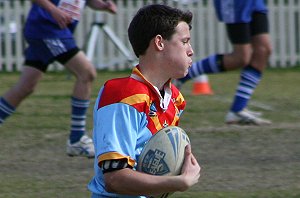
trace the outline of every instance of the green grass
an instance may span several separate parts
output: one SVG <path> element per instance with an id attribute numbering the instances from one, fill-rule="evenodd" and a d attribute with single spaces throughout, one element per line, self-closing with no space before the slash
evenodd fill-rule
<path id="1" fill-rule="evenodd" d="M 262 127 L 252 126 L 228 126 L 224 124 L 224 117 L 231 103 L 239 77 L 238 72 L 231 72 L 226 74 L 210 75 L 208 79 L 215 95 L 207 96 L 195 96 L 191 94 L 192 82 L 189 82 L 183 86 L 182 91 L 187 101 L 187 107 L 180 124 L 189 134 L 192 144 L 193 151 L 202 167 L 200 182 L 185 193 L 176 193 L 171 197 L 178 198 L 292 198 L 300 197 L 300 101 L 300 68 L 296 67 L 291 69 L 269 69 L 265 71 L 264 77 L 254 94 L 249 106 L 251 109 L 263 112 L 265 117 L 272 120 L 274 124 Z M 65 144 L 68 137 L 70 120 L 69 115 L 70 109 L 69 98 L 74 82 L 74 77 L 68 78 L 67 73 L 48 73 L 39 85 L 35 93 L 24 101 L 13 116 L 7 120 L 0 130 L 0 198 L 30 198 L 34 197 L 45 198 L 55 197 L 70 198 L 81 198 L 91 196 L 86 186 L 93 175 L 93 160 L 82 158 L 70 158 L 65 153 Z M 95 82 L 92 98 L 92 106 L 97 95 L 99 89 L 108 78 L 127 76 L 131 71 L 118 72 L 100 71 Z M 0 96 L 17 81 L 19 73 L 0 73 Z M 92 125 L 92 107 L 88 113 L 88 123 L 89 135 Z"/>

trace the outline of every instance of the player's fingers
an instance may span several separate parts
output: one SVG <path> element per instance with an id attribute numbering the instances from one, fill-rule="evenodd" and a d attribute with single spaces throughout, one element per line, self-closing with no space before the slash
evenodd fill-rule
<path id="1" fill-rule="evenodd" d="M 64 22 L 58 22 L 59 27 L 62 29 L 64 29 L 66 26 Z"/>
<path id="2" fill-rule="evenodd" d="M 61 9 L 57 9 L 56 11 L 58 12 L 54 13 L 54 16 L 53 16 L 59 25 L 62 29 L 67 27 L 72 21 L 73 20 L 71 15 L 67 13 L 66 13 Z"/>
<path id="3" fill-rule="evenodd" d="M 189 144 L 185 147 L 185 151 L 186 155 L 190 155 L 191 153 L 191 145 Z"/>
<path id="4" fill-rule="evenodd" d="M 109 4 L 108 8 L 109 12 L 110 12 L 114 14 L 117 12 L 117 8 L 115 4 L 112 2 L 110 1 L 108 2 Z"/>
<path id="5" fill-rule="evenodd" d="M 190 167 L 191 161 L 191 149 L 190 145 L 187 145 L 185 148 L 184 163 L 182 168 L 182 172 L 185 172 L 185 170 L 189 165 Z"/>
<path id="6" fill-rule="evenodd" d="M 194 155 L 192 153 L 191 156 L 191 161 L 193 165 L 198 164 L 198 163 Z"/>
<path id="7" fill-rule="evenodd" d="M 59 24 L 60 28 L 63 29 L 67 27 L 68 23 L 67 21 L 61 21 Z"/>

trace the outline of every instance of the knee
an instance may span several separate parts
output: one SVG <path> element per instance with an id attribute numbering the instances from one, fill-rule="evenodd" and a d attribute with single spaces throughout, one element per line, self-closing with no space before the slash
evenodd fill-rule
<path id="1" fill-rule="evenodd" d="M 266 44 L 256 45 L 255 46 L 254 51 L 254 55 L 258 57 L 261 57 L 265 59 L 268 59 L 272 53 L 272 49 L 273 51 L 271 44 L 269 43 L 264 43 Z"/>
<path id="2" fill-rule="evenodd" d="M 273 50 L 271 46 L 272 45 L 267 45 L 260 47 L 259 52 L 259 53 L 264 54 L 265 57 L 267 58 L 271 56 Z"/>
<path id="3" fill-rule="evenodd" d="M 257 47 L 256 47 L 254 51 L 252 61 L 251 60 L 253 66 L 257 65 L 260 68 L 265 68 L 269 58 L 272 53 L 272 47 L 269 45 L 262 45 Z"/>
<path id="4" fill-rule="evenodd" d="M 84 73 L 79 75 L 78 78 L 80 81 L 85 82 L 87 83 L 92 82 L 96 79 L 97 74 L 96 69 L 92 68 L 88 70 Z"/>
<path id="5" fill-rule="evenodd" d="M 93 70 L 89 72 L 88 76 L 88 80 L 91 82 L 92 82 L 96 79 L 97 75 L 97 73 L 96 69 L 91 69 Z"/>
<path id="6" fill-rule="evenodd" d="M 251 59 L 250 55 L 249 57 L 247 56 L 238 56 L 240 57 L 236 57 L 235 62 L 236 60 L 236 65 L 241 68 L 244 67 L 244 66 L 249 64 Z"/>
<path id="7" fill-rule="evenodd" d="M 251 60 L 252 55 L 252 51 L 250 47 L 249 49 L 243 50 L 239 50 L 235 49 L 232 53 L 232 57 L 233 65 L 235 65 L 236 68 L 243 68 L 244 66 L 249 64 Z"/>
<path id="8" fill-rule="evenodd" d="M 232 62 L 236 69 L 237 68 L 243 68 L 244 66 L 249 64 L 251 60 L 251 54 L 242 54 L 238 53 L 240 54 L 235 54 L 232 58 Z"/>

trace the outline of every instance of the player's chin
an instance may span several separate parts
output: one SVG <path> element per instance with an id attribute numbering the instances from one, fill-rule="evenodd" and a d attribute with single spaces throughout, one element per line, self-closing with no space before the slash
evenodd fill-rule
<path id="1" fill-rule="evenodd" d="M 184 73 L 183 77 L 185 77 L 188 73 L 188 68 Z"/>
<path id="2" fill-rule="evenodd" d="M 185 69 L 184 72 L 184 76 L 186 76 L 188 74 L 189 70 L 189 69 L 191 66 L 192 65 L 188 64 Z"/>
<path id="3" fill-rule="evenodd" d="M 179 79 L 184 77 L 188 74 L 188 70 L 186 71 L 185 71 L 178 73 L 177 74 L 174 78 L 175 79 Z"/>
<path id="4" fill-rule="evenodd" d="M 186 65 L 186 66 L 181 68 L 177 70 L 177 73 L 175 78 L 177 79 L 185 77 L 188 73 L 190 66 L 191 65 Z"/>

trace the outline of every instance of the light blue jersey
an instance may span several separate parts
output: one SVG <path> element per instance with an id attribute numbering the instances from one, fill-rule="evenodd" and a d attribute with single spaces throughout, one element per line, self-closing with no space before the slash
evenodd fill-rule
<path id="1" fill-rule="evenodd" d="M 103 155 L 101 156 L 106 158 L 106 156 L 102 153 L 108 152 L 107 155 L 112 151 L 115 151 L 115 158 L 122 158 L 127 157 L 131 165 L 135 166 L 135 163 L 145 143 L 152 135 L 149 129 L 147 129 L 147 119 L 145 114 L 139 112 L 131 106 L 127 104 L 122 103 L 118 103 L 107 106 L 98 110 L 96 106 L 93 112 L 96 112 L 95 116 L 96 124 L 104 126 L 102 128 L 103 131 L 107 131 L 107 133 L 100 133 L 100 131 L 94 131 L 93 135 L 94 139 L 94 144 L 96 145 L 95 152 L 96 150 L 95 156 Z M 99 160 L 94 160 L 94 168 L 96 172 L 94 179 L 90 183 L 88 187 L 93 193 L 92 198 L 96 198 L 108 196 L 109 197 L 131 197 L 129 198 L 138 197 L 144 197 L 142 196 L 129 196 L 112 194 L 105 191 L 105 187 L 102 170 L 99 167 Z M 106 124 L 107 118 L 113 119 L 115 123 L 113 126 Z M 109 142 L 104 140 L 109 139 Z M 100 116 L 101 114 L 106 116 Z"/>
<path id="2" fill-rule="evenodd" d="M 129 166 L 135 168 L 139 156 L 145 144 L 150 138 L 154 134 L 161 129 L 167 126 L 178 126 L 179 118 L 186 104 L 183 97 L 177 88 L 170 83 L 165 85 L 165 93 L 163 99 L 158 90 L 145 79 L 136 66 L 133 70 L 133 74 L 130 77 L 111 80 L 105 83 L 104 87 L 100 91 L 94 107 L 94 127 L 93 136 L 95 148 L 95 161 L 94 163 L 95 175 L 88 186 L 89 190 L 93 193 L 91 198 L 114 197 L 145 197 L 143 196 L 128 196 L 113 194 L 106 192 L 102 170 L 100 169 L 99 164 L 106 160 L 126 160 Z"/>

